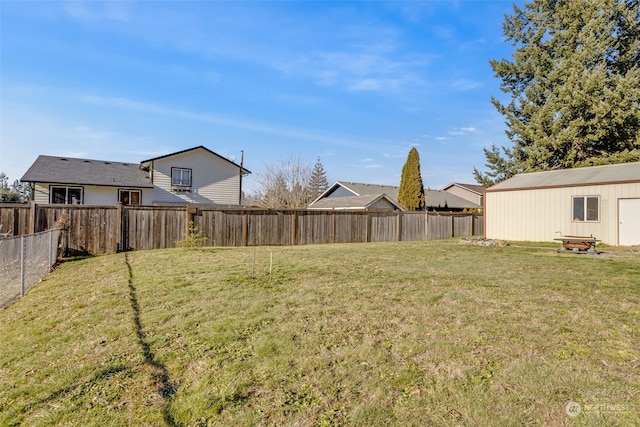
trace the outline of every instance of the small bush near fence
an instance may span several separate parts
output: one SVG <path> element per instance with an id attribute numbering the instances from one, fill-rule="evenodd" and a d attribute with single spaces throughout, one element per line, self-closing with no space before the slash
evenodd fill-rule
<path id="1" fill-rule="evenodd" d="M 61 233 L 61 229 L 54 229 L 34 234 L 2 238 L 0 240 L 0 309 L 5 307 L 16 300 L 39 282 L 51 269 L 57 260 L 58 244 Z"/>
<path id="2" fill-rule="evenodd" d="M 201 246 L 207 241 L 207 237 L 202 235 L 202 233 L 199 229 L 198 226 L 194 225 L 193 221 L 189 221 L 189 224 L 186 236 L 181 240 L 175 242 L 176 246 L 185 249 L 193 249 Z"/>

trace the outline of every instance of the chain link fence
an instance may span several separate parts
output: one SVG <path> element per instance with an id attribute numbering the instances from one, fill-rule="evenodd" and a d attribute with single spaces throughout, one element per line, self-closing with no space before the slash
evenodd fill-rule
<path id="1" fill-rule="evenodd" d="M 49 273 L 57 258 L 58 246 L 61 230 L 56 229 L 46 231 L 34 234 L 9 237 L 0 237 L 0 309 L 4 308 L 21 297 L 33 287 L 45 276 Z"/>

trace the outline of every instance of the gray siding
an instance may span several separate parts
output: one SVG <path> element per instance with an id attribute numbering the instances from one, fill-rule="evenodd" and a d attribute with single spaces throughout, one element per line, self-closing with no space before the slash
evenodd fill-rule
<path id="1" fill-rule="evenodd" d="M 170 156 L 153 161 L 153 181 L 154 187 L 152 199 L 152 203 L 193 203 L 214 204 L 235 205 L 239 204 L 240 178 L 240 171 L 238 167 L 202 149 L 198 149 Z M 192 187 L 191 192 L 171 192 L 171 168 L 187 168 L 192 170 Z"/>

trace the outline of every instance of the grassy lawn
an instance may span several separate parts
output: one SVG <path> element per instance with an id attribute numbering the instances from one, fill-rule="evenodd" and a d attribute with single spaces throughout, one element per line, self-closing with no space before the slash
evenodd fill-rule
<path id="1" fill-rule="evenodd" d="M 612 426 L 640 425 L 640 256 L 612 249 L 608 256 L 557 254 L 553 244 L 500 247 L 462 246 L 456 240 L 263 248 L 215 248 L 135 252 L 66 262 L 18 302 L 0 312 L 0 425 L 179 425 L 400 426 L 579 425 Z M 567 415 L 567 403 L 579 402 L 581 411 L 575 418 Z"/>

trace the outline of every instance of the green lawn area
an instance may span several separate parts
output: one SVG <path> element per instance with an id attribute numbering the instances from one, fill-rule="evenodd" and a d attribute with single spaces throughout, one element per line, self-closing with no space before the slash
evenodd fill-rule
<path id="1" fill-rule="evenodd" d="M 175 249 L 124 253 L 65 262 L 17 303 L 0 312 L 0 426 L 11 425 L 350 426 L 403 426 L 640 425 L 640 256 L 611 247 L 601 256 L 558 254 L 554 244 L 524 244 L 505 247 L 466 246 L 450 241 L 325 245 L 291 247 Z M 570 418 L 566 409 L 570 401 L 580 404 L 580 413 Z"/>

